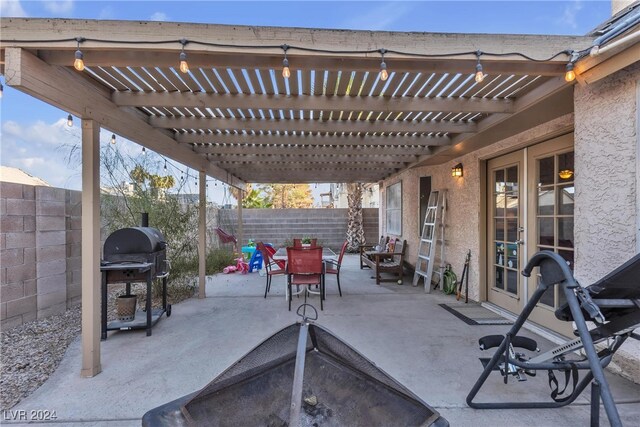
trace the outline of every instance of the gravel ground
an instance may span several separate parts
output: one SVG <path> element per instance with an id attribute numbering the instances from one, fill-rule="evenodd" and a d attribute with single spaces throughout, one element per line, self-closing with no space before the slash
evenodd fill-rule
<path id="1" fill-rule="evenodd" d="M 58 366 L 71 342 L 81 333 L 81 305 L 69 309 L 63 313 L 34 321 L 1 332 L 0 352 L 0 410 L 9 410 L 45 382 Z M 193 285 L 186 283 L 170 284 L 168 292 L 168 303 L 175 304 L 194 295 Z M 108 320 L 116 319 L 115 297 L 124 293 L 124 285 L 109 287 L 108 306 Z M 147 287 L 143 284 L 132 284 L 132 293 L 138 295 L 138 308 L 144 307 Z M 154 298 L 153 306 L 161 306 L 161 299 Z"/>

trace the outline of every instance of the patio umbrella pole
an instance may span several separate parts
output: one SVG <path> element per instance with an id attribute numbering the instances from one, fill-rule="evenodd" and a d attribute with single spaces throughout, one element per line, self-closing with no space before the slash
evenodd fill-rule
<path id="1" fill-rule="evenodd" d="M 290 411 L 289 426 L 291 427 L 300 425 L 300 410 L 302 403 L 302 394 L 304 370 L 306 354 L 306 345 L 307 341 L 309 324 L 305 319 L 301 324 L 299 334 L 295 366 L 291 400 Z"/>

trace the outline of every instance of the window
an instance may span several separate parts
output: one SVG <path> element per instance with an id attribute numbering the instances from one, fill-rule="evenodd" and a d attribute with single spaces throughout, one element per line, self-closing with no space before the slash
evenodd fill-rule
<path id="1" fill-rule="evenodd" d="M 392 234 L 398 236 L 402 235 L 402 181 L 387 187 L 386 196 L 386 230 L 387 234 Z"/>

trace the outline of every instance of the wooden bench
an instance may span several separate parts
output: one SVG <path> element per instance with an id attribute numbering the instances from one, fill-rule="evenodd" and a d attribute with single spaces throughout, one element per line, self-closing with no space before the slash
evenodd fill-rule
<path id="1" fill-rule="evenodd" d="M 371 261 L 372 259 L 368 254 L 368 252 L 376 252 L 376 245 L 359 245 L 360 259 L 360 269 L 363 269 L 365 267 L 372 267 L 365 261 L 367 260 Z M 384 249 L 390 237 L 381 236 L 380 240 L 377 246 Z"/>
<path id="2" fill-rule="evenodd" d="M 395 239 L 395 246 L 393 252 L 383 252 L 365 251 L 366 257 L 361 256 L 361 262 L 373 270 L 378 285 L 382 282 L 397 282 L 398 284 L 402 284 L 403 278 L 403 264 L 406 245 L 406 241 Z M 392 278 L 383 278 L 380 273 L 392 274 Z"/>

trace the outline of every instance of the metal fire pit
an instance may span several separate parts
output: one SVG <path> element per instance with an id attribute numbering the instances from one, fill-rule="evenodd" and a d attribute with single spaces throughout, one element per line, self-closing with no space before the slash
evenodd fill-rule
<path id="1" fill-rule="evenodd" d="M 449 426 L 448 422 L 418 397 L 396 381 L 351 347 L 320 326 L 306 319 L 281 330 L 260 344 L 198 392 L 181 398 L 147 412 L 142 419 L 142 426 L 181 426 L 196 425 L 219 426 L 268 426 L 272 427 L 297 426 Z"/>

